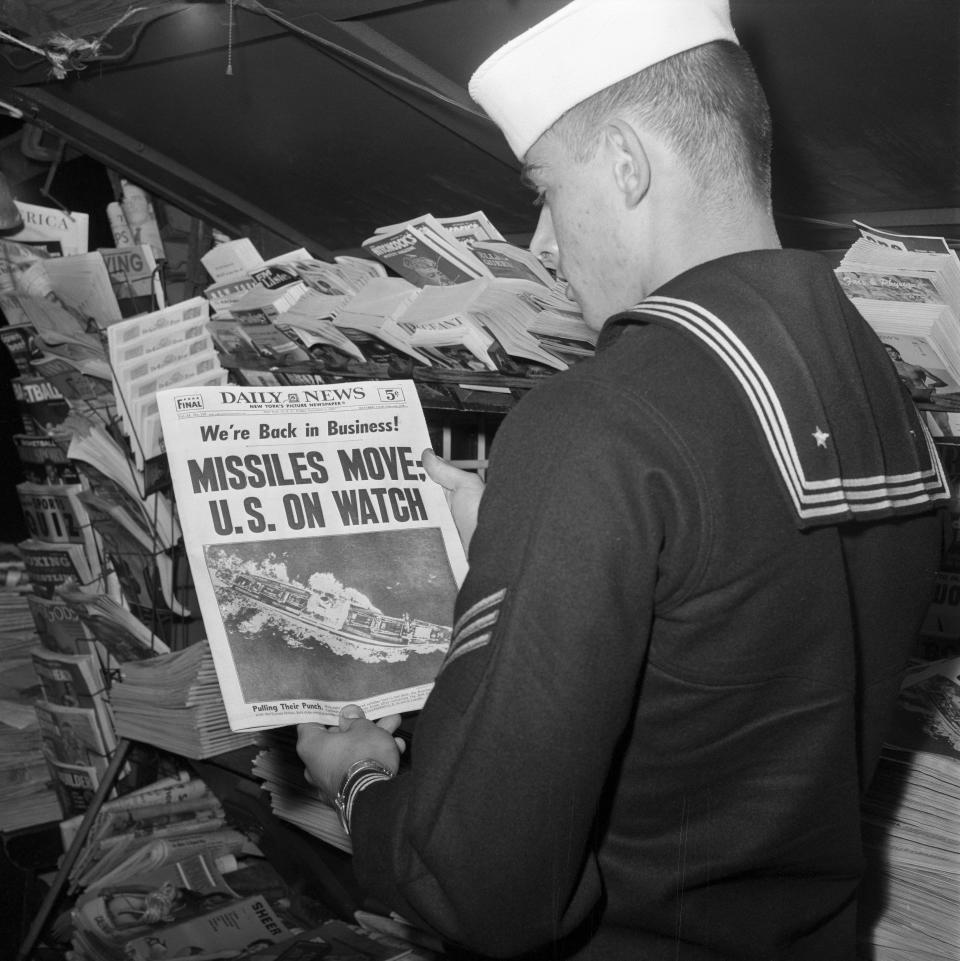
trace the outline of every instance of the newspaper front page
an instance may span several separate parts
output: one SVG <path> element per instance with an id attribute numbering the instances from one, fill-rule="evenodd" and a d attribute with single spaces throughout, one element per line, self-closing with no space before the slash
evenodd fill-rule
<path id="1" fill-rule="evenodd" d="M 170 389 L 157 394 L 168 459 L 187 554 L 231 729 L 235 731 L 273 728 L 308 721 L 335 723 L 343 704 L 358 703 L 371 718 L 421 708 L 451 640 L 455 594 L 466 572 L 466 559 L 442 489 L 426 476 L 419 457 L 431 442 L 413 381 L 376 381 L 296 388 L 203 387 Z"/>

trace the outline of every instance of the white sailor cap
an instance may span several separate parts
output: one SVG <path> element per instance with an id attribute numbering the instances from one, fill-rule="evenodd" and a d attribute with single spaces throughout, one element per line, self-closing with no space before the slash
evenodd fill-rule
<path id="1" fill-rule="evenodd" d="M 737 41 L 729 16 L 729 0 L 574 0 L 494 52 L 473 74 L 468 92 L 501 129 L 515 154 L 522 159 L 528 149 L 564 112 L 599 91 L 677 53 L 717 40 Z"/>

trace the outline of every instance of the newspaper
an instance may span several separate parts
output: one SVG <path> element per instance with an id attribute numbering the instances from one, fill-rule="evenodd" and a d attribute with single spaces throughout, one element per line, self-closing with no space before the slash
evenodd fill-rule
<path id="1" fill-rule="evenodd" d="M 259 389 L 236 387 L 177 388 L 158 393 L 159 408 L 185 546 L 230 726 L 235 731 L 279 727 L 307 721 L 335 723 L 343 704 L 358 703 L 371 718 L 421 708 L 451 640 L 454 596 L 466 571 L 466 560 L 442 490 L 425 476 L 419 454 L 431 444 L 414 382 L 405 380 Z"/>
<path id="2" fill-rule="evenodd" d="M 928 423 L 935 435 L 954 435 L 960 430 L 960 322 L 960 259 L 943 237 L 897 234 L 881 231 L 855 221 L 861 235 L 845 253 L 835 273 L 846 294 L 885 345 L 898 372 L 917 404 L 927 413 Z"/>
<path id="3" fill-rule="evenodd" d="M 418 287 L 433 285 L 445 286 L 464 282 L 471 279 L 491 276 L 488 268 L 472 254 L 469 248 L 428 214 L 412 220 L 379 228 L 374 235 L 363 242 L 362 248 L 398 274 Z"/>
<path id="4" fill-rule="evenodd" d="M 15 201 L 24 223 L 23 228 L 7 239 L 25 244 L 34 244 L 61 255 L 86 253 L 89 248 L 89 214 L 85 212 L 67 211 L 57 208 Z"/>
<path id="5" fill-rule="evenodd" d="M 101 331 L 122 318 L 122 313 L 111 280 L 103 254 L 97 251 L 51 258 L 42 262 L 42 268 L 45 272 L 58 299 L 76 316 L 92 320 Z"/>
<path id="6" fill-rule="evenodd" d="M 483 211 L 476 211 L 472 213 L 455 216 L 435 218 L 436 222 L 460 241 L 466 244 L 472 248 L 474 244 L 491 241 L 500 242 L 505 242 L 505 238 L 493 224 Z"/>
<path id="7" fill-rule="evenodd" d="M 146 244 L 130 244 L 109 248 L 98 248 L 105 264 L 116 299 L 124 317 L 134 316 L 154 307 L 161 309 L 166 306 L 165 292 L 156 260 L 151 247 Z"/>

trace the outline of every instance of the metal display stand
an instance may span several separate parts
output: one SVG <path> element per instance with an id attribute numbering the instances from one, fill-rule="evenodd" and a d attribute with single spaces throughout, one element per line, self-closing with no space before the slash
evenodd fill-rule
<path id="1" fill-rule="evenodd" d="M 114 785 L 131 747 L 132 742 L 125 738 L 120 738 L 115 751 L 69 848 L 65 853 L 56 875 L 26 936 L 18 951 L 15 961 L 30 961 L 34 949 L 62 892 L 64 886 L 89 833 L 91 827 L 105 799 Z"/>

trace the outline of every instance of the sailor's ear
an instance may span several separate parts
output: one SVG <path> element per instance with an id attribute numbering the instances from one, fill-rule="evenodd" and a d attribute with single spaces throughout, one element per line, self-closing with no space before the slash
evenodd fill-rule
<path id="1" fill-rule="evenodd" d="M 611 158 L 613 175 L 617 187 L 624 199 L 625 204 L 630 208 L 636 207 L 646 195 L 650 187 L 651 179 L 651 165 L 641 137 L 635 127 L 628 120 L 616 119 L 607 123 L 606 136 Z"/>

